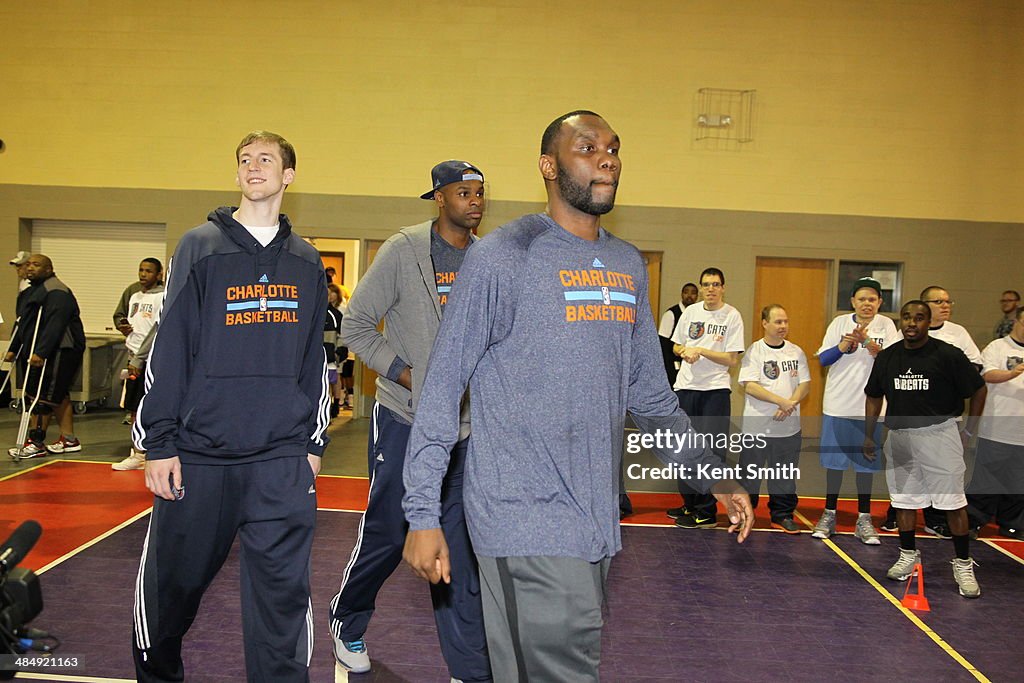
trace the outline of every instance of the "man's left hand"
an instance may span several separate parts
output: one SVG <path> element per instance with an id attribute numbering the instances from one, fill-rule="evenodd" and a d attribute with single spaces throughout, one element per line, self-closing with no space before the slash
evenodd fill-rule
<path id="1" fill-rule="evenodd" d="M 320 469 L 321 469 L 322 457 L 307 453 L 307 459 L 314 476 L 314 477 L 318 476 Z"/>

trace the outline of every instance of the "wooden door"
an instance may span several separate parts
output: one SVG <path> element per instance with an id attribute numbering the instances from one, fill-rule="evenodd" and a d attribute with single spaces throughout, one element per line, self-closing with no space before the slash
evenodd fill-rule
<path id="1" fill-rule="evenodd" d="M 663 252 L 641 252 L 646 264 L 648 276 L 648 291 L 651 309 L 654 320 L 655 327 L 657 327 L 660 316 L 660 299 L 661 269 L 663 256 Z"/>
<path id="2" fill-rule="evenodd" d="M 789 340 L 801 347 L 807 356 L 811 379 L 811 392 L 801 406 L 802 416 L 821 416 L 825 372 L 814 357 L 830 320 L 828 298 L 831 260 L 759 257 L 756 262 L 754 308 L 751 320 L 752 340 L 762 337 L 760 318 L 762 307 L 771 304 L 778 304 L 785 308 L 790 321 Z M 811 419 L 804 422 L 802 434 L 806 437 L 819 437 L 820 419 Z"/>

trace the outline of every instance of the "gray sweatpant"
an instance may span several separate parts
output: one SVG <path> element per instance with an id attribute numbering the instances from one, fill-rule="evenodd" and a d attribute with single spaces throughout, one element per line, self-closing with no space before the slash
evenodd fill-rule
<path id="1" fill-rule="evenodd" d="M 506 683 L 514 682 L 547 683 L 598 681 L 601 642 L 602 610 L 610 558 L 593 563 L 577 558 L 545 556 L 494 558 L 478 555 L 483 612 L 492 674 L 495 682 Z"/>

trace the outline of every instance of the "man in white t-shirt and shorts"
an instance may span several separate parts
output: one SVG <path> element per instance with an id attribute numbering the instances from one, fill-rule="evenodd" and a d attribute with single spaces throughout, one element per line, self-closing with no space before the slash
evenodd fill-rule
<path id="1" fill-rule="evenodd" d="M 789 327 L 788 315 L 781 305 L 771 304 L 762 309 L 761 320 L 764 337 L 750 346 L 744 355 L 738 379 L 746 393 L 743 422 L 744 434 L 763 437 L 763 442 L 757 441 L 753 447 L 745 449 L 740 461 L 743 485 L 750 494 L 752 507 L 756 508 L 761 477 L 750 477 L 750 467 L 765 467 L 775 475 L 768 477 L 769 507 L 772 526 L 794 535 L 801 530 L 792 518 L 797 505 L 796 482 L 802 438 L 801 433 L 799 404 L 809 393 L 811 379 L 804 350 L 786 339 Z"/>
<path id="2" fill-rule="evenodd" d="M 727 451 L 725 444 L 729 437 L 731 404 L 729 368 L 738 365 L 738 356 L 744 349 L 743 322 L 738 310 L 724 302 L 725 276 L 719 268 L 707 268 L 701 274 L 699 281 L 704 301 L 685 308 L 672 336 L 673 352 L 683 359 L 674 387 L 682 409 L 691 419 L 697 432 L 710 435 L 713 440 L 713 450 L 724 459 Z M 677 485 L 683 498 L 683 507 L 668 510 L 667 514 L 676 520 L 675 525 L 685 528 L 714 528 L 717 524 L 717 505 L 713 495 L 701 493 L 681 478 Z"/>
<path id="3" fill-rule="evenodd" d="M 826 500 L 824 510 L 812 533 L 813 538 L 827 539 L 835 532 L 837 503 L 844 473 L 851 465 L 855 471 L 858 497 L 858 513 L 855 536 L 867 545 L 879 545 L 880 541 L 870 515 L 870 507 L 873 476 L 882 466 L 881 458 L 871 461 L 864 457 L 862 447 L 864 431 L 864 389 L 876 356 L 883 349 L 898 341 L 901 337 L 891 319 L 877 314 L 883 302 L 881 284 L 873 278 L 863 277 L 854 283 L 850 291 L 852 314 L 846 313 L 836 317 L 827 329 L 817 356 L 822 366 L 828 368 L 823 400 L 823 413 L 819 456 L 822 467 L 826 469 Z M 876 428 L 876 442 L 881 442 L 881 425 Z"/>
<path id="4" fill-rule="evenodd" d="M 987 384 L 988 393 L 979 428 L 974 473 L 967 495 L 970 524 L 975 528 L 982 526 L 994 516 L 1001 535 L 1024 541 L 1024 307 L 1018 307 L 1010 334 L 988 344 L 982 354 L 983 363 L 982 376 Z"/>

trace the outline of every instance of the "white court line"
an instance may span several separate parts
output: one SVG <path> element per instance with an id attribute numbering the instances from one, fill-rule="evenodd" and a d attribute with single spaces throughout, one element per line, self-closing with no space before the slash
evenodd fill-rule
<path id="1" fill-rule="evenodd" d="M 1024 559 L 1012 553 L 1001 546 L 991 541 L 991 539 L 985 538 L 977 539 L 1021 564 L 1024 564 Z"/>
<path id="2" fill-rule="evenodd" d="M 127 520 L 90 540 L 62 556 L 54 560 L 35 572 L 38 575 L 42 574 L 49 570 L 124 528 L 141 518 L 151 513 L 152 508 L 149 508 L 139 513 Z"/>
<path id="3" fill-rule="evenodd" d="M 65 681 L 71 683 L 134 683 L 135 679 L 110 678 L 73 675 L 52 674 L 44 673 L 20 672 L 15 674 L 15 678 L 20 680 L 37 681 Z"/>

